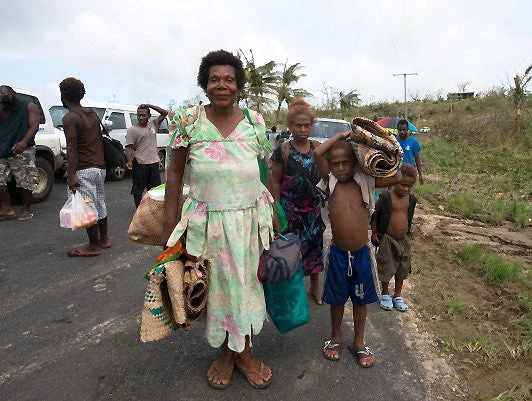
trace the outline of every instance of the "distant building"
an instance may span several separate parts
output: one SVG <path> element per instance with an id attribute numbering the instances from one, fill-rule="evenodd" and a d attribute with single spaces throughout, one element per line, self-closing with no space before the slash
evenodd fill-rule
<path id="1" fill-rule="evenodd" d="M 447 100 L 456 100 L 472 98 L 474 97 L 474 92 L 458 92 L 454 93 L 448 93 L 447 96 Z"/>

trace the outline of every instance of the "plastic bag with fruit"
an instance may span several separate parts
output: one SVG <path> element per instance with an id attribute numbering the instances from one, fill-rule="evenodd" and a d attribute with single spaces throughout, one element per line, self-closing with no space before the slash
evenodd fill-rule
<path id="1" fill-rule="evenodd" d="M 91 227 L 93 225 L 97 223 L 96 211 L 90 206 L 88 199 L 84 199 L 78 190 L 73 194 L 71 194 L 62 208 L 59 214 L 60 222 L 60 226 L 64 228 L 68 228 L 72 230 Z"/>

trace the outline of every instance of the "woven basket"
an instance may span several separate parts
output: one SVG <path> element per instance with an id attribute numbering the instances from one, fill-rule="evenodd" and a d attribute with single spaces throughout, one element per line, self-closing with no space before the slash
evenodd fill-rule
<path id="1" fill-rule="evenodd" d="M 164 246 L 166 243 L 166 238 L 163 238 L 164 205 L 164 201 L 158 201 L 151 198 L 146 193 L 143 197 L 134 215 L 128 230 L 128 236 L 131 240 L 147 245 L 157 245 Z"/>
<path id="2" fill-rule="evenodd" d="M 159 340 L 167 336 L 178 328 L 171 314 L 171 302 L 169 298 L 164 274 L 164 270 L 158 273 L 154 271 L 150 273 L 150 277 L 144 300 L 144 306 L 141 317 L 141 323 L 140 338 L 142 342 L 146 342 Z"/>

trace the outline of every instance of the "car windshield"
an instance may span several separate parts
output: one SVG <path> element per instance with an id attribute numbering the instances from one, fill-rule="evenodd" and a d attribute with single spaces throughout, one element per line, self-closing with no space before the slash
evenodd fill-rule
<path id="1" fill-rule="evenodd" d="M 63 106 L 52 106 L 49 110 L 50 112 L 54 127 L 59 128 L 61 128 L 63 125 L 62 121 L 63 117 L 67 114 L 68 110 Z M 95 111 L 101 121 L 105 112 L 105 108 L 99 108 L 93 107 L 92 110 Z"/>
<path id="2" fill-rule="evenodd" d="M 313 127 L 309 137 L 322 138 L 331 138 L 336 134 L 350 129 L 349 124 L 345 122 L 324 121 L 318 120 Z"/>

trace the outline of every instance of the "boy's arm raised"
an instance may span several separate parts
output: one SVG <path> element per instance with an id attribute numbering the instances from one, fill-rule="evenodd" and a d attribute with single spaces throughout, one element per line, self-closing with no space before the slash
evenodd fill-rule
<path id="1" fill-rule="evenodd" d="M 327 153 L 334 143 L 342 139 L 346 138 L 350 135 L 351 131 L 344 131 L 332 137 L 325 142 L 316 147 L 314 151 L 314 157 L 318 167 L 321 176 L 324 180 L 328 179 L 329 174 L 330 170 L 326 156 Z"/>

